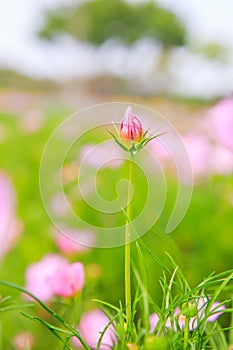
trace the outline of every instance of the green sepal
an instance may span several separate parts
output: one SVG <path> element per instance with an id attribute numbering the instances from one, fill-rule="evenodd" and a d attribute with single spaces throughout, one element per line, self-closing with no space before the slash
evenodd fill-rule
<path id="1" fill-rule="evenodd" d="M 159 137 L 160 136 L 164 135 L 165 134 L 167 133 L 165 132 L 158 134 L 149 138 L 147 138 L 143 139 L 141 143 L 142 147 L 144 147 L 152 140 Z"/>
<path id="2" fill-rule="evenodd" d="M 114 122 L 113 125 L 116 131 L 118 138 L 108 129 L 106 127 L 106 129 L 109 133 L 114 139 L 117 143 L 123 150 L 128 152 L 132 154 L 133 155 L 139 151 L 147 145 L 150 141 L 163 135 L 167 133 L 165 132 L 163 132 L 154 136 L 150 137 L 145 137 L 149 130 L 148 128 L 145 132 L 144 132 L 142 141 L 136 144 L 133 142 L 132 146 L 129 148 L 127 148 L 124 144 L 119 141 L 119 139 L 121 139 L 119 131 L 116 126 Z"/>
<path id="3" fill-rule="evenodd" d="M 106 129 L 114 139 L 121 148 L 126 151 L 130 151 L 127 147 L 122 144 L 118 139 L 110 130 L 106 128 Z"/>

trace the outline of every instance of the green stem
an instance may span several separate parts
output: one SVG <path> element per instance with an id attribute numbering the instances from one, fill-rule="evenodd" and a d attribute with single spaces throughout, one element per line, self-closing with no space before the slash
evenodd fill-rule
<path id="1" fill-rule="evenodd" d="M 62 323 L 64 327 L 70 331 L 74 336 L 78 338 L 80 342 L 86 350 L 91 350 L 91 349 L 82 338 L 80 335 L 79 331 L 74 328 L 65 322 L 65 321 L 61 316 L 51 309 L 36 296 L 24 288 L 13 283 L 5 281 L 0 280 L 0 285 L 3 285 L 8 287 L 13 288 L 17 290 L 26 294 L 31 297 L 40 305 L 50 314 L 54 317 L 60 322 Z"/>
<path id="2" fill-rule="evenodd" d="M 133 162 L 133 155 L 130 160 L 129 175 L 128 195 L 127 202 L 127 216 L 125 228 L 125 303 L 126 311 L 127 325 L 131 324 L 131 287 L 130 268 L 130 239 L 131 234 L 130 230 L 131 212 L 132 207 L 131 202 L 133 178 L 134 163 Z"/>
<path id="3" fill-rule="evenodd" d="M 186 316 L 185 321 L 184 336 L 184 350 L 186 350 L 188 346 L 189 332 L 189 322 L 190 318 Z"/>

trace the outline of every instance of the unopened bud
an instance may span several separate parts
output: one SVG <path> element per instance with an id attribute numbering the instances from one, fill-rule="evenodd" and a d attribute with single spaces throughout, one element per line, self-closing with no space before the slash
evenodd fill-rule
<path id="1" fill-rule="evenodd" d="M 132 141 L 139 142 L 142 140 L 143 136 L 143 130 L 141 122 L 139 118 L 136 114 L 134 114 L 130 105 L 127 109 L 123 118 L 120 125 L 120 135 L 122 139 L 124 139 Z"/>

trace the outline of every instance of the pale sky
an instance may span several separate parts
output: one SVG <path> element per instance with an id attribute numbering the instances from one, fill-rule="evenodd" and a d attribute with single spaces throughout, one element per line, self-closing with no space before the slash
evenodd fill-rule
<path id="1" fill-rule="evenodd" d="M 120 45 L 113 48 L 107 44 L 97 49 L 85 44 L 76 44 L 70 37 L 64 37 L 54 45 L 39 41 L 34 33 L 42 22 L 42 13 L 45 8 L 52 8 L 55 4 L 72 2 L 67 0 L 1 0 L 0 5 L 0 68 L 6 68 L 15 69 L 25 74 L 40 78 L 48 78 L 56 80 L 64 80 L 77 76 L 89 76 L 103 72 L 103 60 L 105 64 L 105 71 L 127 77 L 138 77 L 139 81 L 148 83 L 157 58 L 158 48 L 154 47 L 149 41 L 138 43 L 129 50 Z M 214 96 L 219 94 L 230 94 L 233 90 L 233 4 L 233 0 L 157 0 L 160 4 L 174 11 L 183 19 L 187 26 L 191 43 L 200 42 L 204 43 L 213 41 L 229 48 L 229 60 L 227 63 L 206 61 L 202 56 L 190 54 L 187 50 L 179 49 L 172 56 L 170 62 L 170 70 L 175 80 L 175 85 L 170 87 L 171 91 L 200 96 Z M 135 2 L 140 0 L 130 0 Z M 144 61 L 142 66 L 142 56 Z"/>

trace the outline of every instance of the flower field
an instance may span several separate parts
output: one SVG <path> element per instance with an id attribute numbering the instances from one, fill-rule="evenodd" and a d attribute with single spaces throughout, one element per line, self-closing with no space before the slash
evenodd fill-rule
<path id="1" fill-rule="evenodd" d="M 30 115 L 2 113 L 0 119 L 0 278 L 0 349 L 38 350 L 45 349 L 120 349 L 124 350 L 207 349 L 229 350 L 233 346 L 232 309 L 233 196 L 233 98 L 227 98 L 208 106 L 203 116 L 193 123 L 192 128 L 186 127 L 179 131 L 191 162 L 193 177 L 193 190 L 190 204 L 179 225 L 170 234 L 166 234 L 166 227 L 176 199 L 179 183 L 170 148 L 166 148 L 159 140 L 170 136 L 166 129 L 161 130 L 161 136 L 152 139 L 145 146 L 160 164 L 166 181 L 166 197 L 162 213 L 150 228 L 130 243 L 130 260 L 128 280 L 131 284 L 128 290 L 131 300 L 125 298 L 127 281 L 125 243 L 106 247 L 98 243 L 99 228 L 127 227 L 132 234 L 138 227 L 131 227 L 130 222 L 142 213 L 147 197 L 147 176 L 139 166 L 134 170 L 131 214 L 126 205 L 116 215 L 93 208 L 83 200 L 82 193 L 78 192 L 77 173 L 84 162 L 87 167 L 83 184 L 87 198 L 92 190 L 92 173 L 97 174 L 95 180 L 99 195 L 106 201 L 113 201 L 116 196 L 116 187 L 119 180 L 128 178 L 130 160 L 122 158 L 127 147 L 144 141 L 143 124 L 148 116 L 137 112 L 137 107 L 128 110 L 118 135 L 111 122 L 122 119 L 125 114 L 117 115 L 114 107 L 109 118 L 111 135 L 104 127 L 85 134 L 77 144 L 73 144 L 62 165 L 61 175 L 64 192 L 75 215 L 80 216 L 86 224 L 77 224 L 70 219 L 60 193 L 52 182 L 47 183 L 49 194 L 47 204 L 54 217 L 59 219 L 59 225 L 51 221 L 41 196 L 40 165 L 44 149 L 51 135 L 69 116 L 64 110 L 43 112 L 35 111 Z M 151 170 L 149 178 L 155 193 L 149 212 L 140 226 L 147 225 L 153 212 L 158 209 L 160 178 Z M 61 140 L 53 144 L 51 160 L 57 159 L 66 142 L 78 131 L 64 128 Z M 49 178 L 53 165 L 51 161 L 42 175 Z M 144 150 L 133 145 L 135 151 L 144 157 Z M 123 149 L 114 140 L 112 133 L 123 145 Z M 103 144 L 107 140 L 112 143 L 107 147 Z M 126 310 L 130 304 L 130 313 Z"/>

